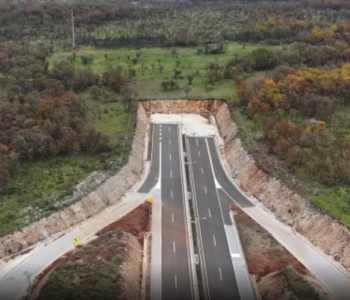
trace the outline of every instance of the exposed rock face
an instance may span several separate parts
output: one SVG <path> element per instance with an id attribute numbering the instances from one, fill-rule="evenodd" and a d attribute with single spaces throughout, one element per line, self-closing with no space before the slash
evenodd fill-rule
<path id="1" fill-rule="evenodd" d="M 238 134 L 238 127 L 233 123 L 229 109 L 226 103 L 222 103 L 217 112 L 216 118 L 218 129 L 225 143 L 224 152 L 229 168 L 231 176 L 237 171 L 239 175 L 240 184 L 262 202 L 266 207 L 287 224 L 294 227 L 298 232 L 307 238 L 316 246 L 323 250 L 326 254 L 330 255 L 350 271 L 350 232 L 344 225 L 321 212 L 316 209 L 306 200 L 286 187 L 283 183 L 268 175 L 259 169 L 254 161 L 242 147 Z"/>
<path id="2" fill-rule="evenodd" d="M 241 185 L 263 203 L 265 207 L 271 211 L 286 224 L 293 227 L 301 234 L 307 238 L 316 246 L 339 262 L 350 271 L 350 231 L 341 223 L 316 209 L 306 200 L 286 187 L 283 183 L 267 174 L 259 169 L 251 156 L 242 148 L 238 133 L 237 125 L 232 120 L 230 111 L 226 102 L 222 100 L 153 100 L 143 102 L 145 109 L 154 113 L 196 113 L 208 118 L 211 111 L 216 111 L 216 121 L 219 132 L 224 141 L 225 145 L 223 151 L 228 164 L 228 170 L 232 176 L 237 171 L 239 174 L 239 180 Z"/>
<path id="3" fill-rule="evenodd" d="M 144 101 L 143 104 L 146 110 L 152 113 L 174 113 L 172 114 L 181 113 L 190 113 L 202 115 L 204 117 L 209 118 L 210 113 L 213 109 L 217 109 L 225 101 L 221 100 L 152 100 L 150 101 Z"/>
<path id="4" fill-rule="evenodd" d="M 136 181 L 141 173 L 143 164 L 142 160 L 145 130 L 147 126 L 146 110 L 152 113 L 196 113 L 208 118 L 211 111 L 217 111 L 216 118 L 218 129 L 225 143 L 223 151 L 228 163 L 230 173 L 238 172 L 241 185 L 247 189 L 278 217 L 287 224 L 293 227 L 326 253 L 330 255 L 350 271 L 350 231 L 339 222 L 312 207 L 309 202 L 287 188 L 284 184 L 260 170 L 246 151 L 242 148 L 236 124 L 233 123 L 228 106 L 224 100 L 153 100 L 138 102 L 138 122 L 131 155 L 128 164 L 116 175 L 105 182 L 102 186 L 82 200 L 68 208 L 56 213 L 13 234 L 0 239 L 0 258 L 17 252 L 39 241 L 39 233 L 44 227 L 49 234 L 56 233 L 76 224 L 111 204 L 115 203 Z"/>
<path id="5" fill-rule="evenodd" d="M 70 206 L 24 228 L 0 239 L 0 258 L 16 253 L 36 243 L 40 240 L 40 232 L 44 229 L 50 235 L 64 230 L 96 214 L 108 206 L 117 202 L 137 181 L 140 177 L 143 167 L 143 156 L 145 144 L 145 137 L 148 119 L 143 105 L 139 103 L 137 115 L 137 126 L 133 142 L 131 153 L 128 162 L 117 174 L 110 178 L 95 191 L 91 193 L 80 201 Z"/>

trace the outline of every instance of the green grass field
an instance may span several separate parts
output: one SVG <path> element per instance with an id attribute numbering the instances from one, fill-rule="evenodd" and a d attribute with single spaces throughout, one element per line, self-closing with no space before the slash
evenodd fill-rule
<path id="1" fill-rule="evenodd" d="M 121 66 L 136 69 L 136 75 L 132 83 L 132 88 L 138 92 L 139 98 L 146 98 L 148 95 L 150 99 L 173 98 L 185 98 L 186 94 L 184 90 L 188 85 L 187 75 L 195 74 L 189 94 L 189 98 L 194 98 L 196 99 L 218 97 L 216 98 L 229 98 L 234 92 L 234 85 L 232 80 L 222 80 L 218 83 L 214 85 L 207 84 L 205 79 L 206 67 L 208 63 L 216 63 L 223 66 L 232 59 L 236 55 L 240 56 L 249 53 L 258 48 L 264 46 L 258 45 L 247 45 L 244 47 L 236 43 L 228 43 L 226 53 L 215 55 L 197 55 L 197 48 L 191 47 L 177 49 L 177 58 L 172 56 L 172 50 L 168 48 L 147 48 L 139 50 L 122 49 L 110 50 L 102 50 L 86 48 L 81 48 L 76 51 L 76 58 L 72 65 L 81 68 L 85 68 L 80 57 L 83 56 L 89 57 L 94 60 L 87 68 L 96 73 L 101 74 L 106 71 L 111 67 Z M 161 81 L 172 79 L 175 67 L 181 71 L 184 79 L 177 79 L 180 90 L 164 91 L 161 88 Z M 49 58 L 50 66 L 55 62 L 64 60 L 71 61 L 72 56 L 72 52 L 56 52 Z M 135 58 L 138 51 L 141 51 L 141 56 L 136 64 L 132 63 L 132 58 Z M 158 66 L 163 66 L 163 71 L 161 74 Z M 176 66 L 176 61 L 180 61 L 180 66 Z"/>

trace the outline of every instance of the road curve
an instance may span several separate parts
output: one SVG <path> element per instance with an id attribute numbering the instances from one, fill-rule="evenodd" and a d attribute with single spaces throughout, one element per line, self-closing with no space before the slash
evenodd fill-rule
<path id="1" fill-rule="evenodd" d="M 222 190 L 230 197 L 232 201 L 241 206 L 246 213 L 267 230 L 285 247 L 302 262 L 309 271 L 314 275 L 331 294 L 335 299 L 342 300 L 350 299 L 350 279 L 342 272 L 323 254 L 315 247 L 311 243 L 304 240 L 292 232 L 291 229 L 253 204 L 245 194 L 243 194 L 235 184 L 231 182 L 223 168 L 216 144 L 215 138 L 207 138 L 208 146 L 210 153 L 212 159 L 215 177 Z"/>
<path id="2" fill-rule="evenodd" d="M 235 299 L 241 299 L 234 268 L 232 263 L 231 256 L 225 230 L 225 220 L 219 200 L 214 176 L 211 168 L 211 164 L 205 138 L 191 138 L 190 136 L 188 146 L 190 173 L 192 177 L 193 187 L 193 198 L 196 205 L 198 225 L 199 225 L 204 258 L 203 256 L 206 276 L 207 294 L 210 300 L 220 299 L 224 300 Z M 226 219 L 231 225 L 233 224 Z"/>

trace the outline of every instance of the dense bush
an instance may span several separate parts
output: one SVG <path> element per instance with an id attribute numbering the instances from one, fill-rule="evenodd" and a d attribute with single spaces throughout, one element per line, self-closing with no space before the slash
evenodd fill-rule
<path id="1" fill-rule="evenodd" d="M 56 63 L 50 71 L 45 57 L 51 52 L 51 48 L 42 44 L 12 43 L 0 44 L 0 71 L 3 75 L 0 81 L 0 142 L 0 187 L 8 184 L 14 172 L 19 161 L 55 156 L 63 153 L 86 152 L 103 152 L 109 150 L 108 139 L 93 130 L 87 119 L 87 108 L 74 92 L 81 92 L 91 87 L 95 87 L 95 95 L 99 85 L 109 87 L 119 92 L 128 85 L 122 74 L 122 70 L 111 70 L 102 75 L 102 79 L 97 75 L 87 70 L 78 70 L 66 62 Z"/>

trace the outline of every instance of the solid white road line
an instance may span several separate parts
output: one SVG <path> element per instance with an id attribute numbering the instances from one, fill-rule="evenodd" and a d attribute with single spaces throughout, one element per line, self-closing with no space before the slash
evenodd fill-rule
<path id="1" fill-rule="evenodd" d="M 175 289 L 177 289 L 177 276 L 176 274 L 174 278 L 175 280 Z"/>
<path id="2" fill-rule="evenodd" d="M 240 254 L 238 253 L 231 253 L 231 257 L 234 258 L 240 258 Z"/>
<path id="3" fill-rule="evenodd" d="M 220 266 L 219 268 L 219 273 L 221 281 L 223 281 L 222 272 Z"/>
<path id="4" fill-rule="evenodd" d="M 175 241 L 173 241 L 173 251 L 175 254 L 176 250 Z"/>
<path id="5" fill-rule="evenodd" d="M 211 217 L 211 211 L 212 210 L 208 209 L 209 216 L 211 219 L 212 215 Z"/>
<path id="6" fill-rule="evenodd" d="M 216 239 L 214 234 L 213 236 L 213 240 L 215 247 L 216 245 Z"/>
<path id="7" fill-rule="evenodd" d="M 171 198 L 173 198 L 173 191 L 171 189 L 170 194 L 171 194 Z"/>
<path id="8" fill-rule="evenodd" d="M 203 168 L 201 168 L 201 173 L 204 174 Z"/>
<path id="9" fill-rule="evenodd" d="M 205 194 L 207 194 L 207 190 L 206 186 L 204 186 L 204 190 Z"/>
<path id="10" fill-rule="evenodd" d="M 172 223 L 174 223 L 174 214 L 172 212 Z"/>
<path id="11" fill-rule="evenodd" d="M 200 151 L 198 151 L 198 156 L 201 157 Z"/>

